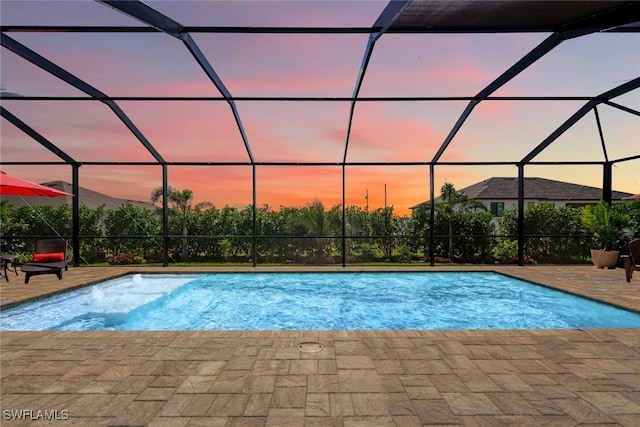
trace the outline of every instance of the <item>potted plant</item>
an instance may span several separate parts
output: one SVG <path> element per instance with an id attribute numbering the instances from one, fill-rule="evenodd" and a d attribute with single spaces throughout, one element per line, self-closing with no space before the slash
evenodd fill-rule
<path id="1" fill-rule="evenodd" d="M 615 268 L 619 258 L 620 252 L 613 247 L 614 243 L 623 238 L 625 222 L 621 215 L 616 215 L 611 205 L 602 199 L 598 204 L 586 206 L 583 210 L 582 215 L 583 222 L 586 227 L 593 235 L 600 245 L 600 249 L 591 249 L 592 262 L 598 268 Z"/>

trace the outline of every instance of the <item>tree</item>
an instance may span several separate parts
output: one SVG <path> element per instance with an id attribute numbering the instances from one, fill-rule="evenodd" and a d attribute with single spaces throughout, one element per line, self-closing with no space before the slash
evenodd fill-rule
<path id="1" fill-rule="evenodd" d="M 20 216 L 16 214 L 14 206 L 10 204 L 5 200 L 0 201 L 0 244 L 4 253 L 16 253 L 20 251 L 24 248 L 24 241 L 7 239 L 7 237 L 19 235 L 25 231 L 28 227 Z"/>
<path id="2" fill-rule="evenodd" d="M 160 244 L 152 237 L 160 233 L 161 225 L 160 219 L 156 213 L 151 210 L 137 207 L 128 202 L 123 204 L 117 209 L 111 209 L 107 211 L 104 220 L 104 228 L 107 236 L 111 236 L 110 243 L 112 255 L 127 254 L 133 254 L 146 258 L 155 250 L 157 253 Z"/>
<path id="3" fill-rule="evenodd" d="M 107 215 L 107 211 L 103 204 L 94 210 L 90 209 L 84 204 L 80 204 L 79 209 L 79 230 L 80 236 L 89 236 L 90 238 L 80 239 L 80 255 L 81 261 L 86 261 L 87 263 L 104 262 L 106 253 L 106 246 L 107 240 L 100 238 L 105 235 L 105 219 Z"/>
<path id="4" fill-rule="evenodd" d="M 307 235 L 315 237 L 316 245 L 313 250 L 317 256 L 328 256 L 327 249 L 331 246 L 324 243 L 323 237 L 336 234 L 341 226 L 340 219 L 336 214 L 339 207 L 334 207 L 329 213 L 325 213 L 325 209 L 323 204 L 318 198 L 312 202 L 307 204 L 301 211 L 301 216 L 300 220 L 307 230 Z"/>
<path id="5" fill-rule="evenodd" d="M 393 242 L 392 238 L 394 233 L 394 225 L 392 220 L 393 216 L 393 206 L 389 207 L 379 208 L 373 211 L 369 214 L 369 222 L 373 236 L 376 236 L 375 241 L 383 250 L 386 261 L 390 261 L 391 257 Z"/>
<path id="6" fill-rule="evenodd" d="M 453 260 L 453 217 L 457 211 L 470 210 L 474 210 L 479 209 L 484 211 L 488 210 L 482 203 L 470 198 L 462 191 L 457 192 L 454 185 L 446 181 L 441 188 L 441 201 L 436 205 L 436 209 L 447 218 L 448 226 L 448 258 Z"/>
<path id="7" fill-rule="evenodd" d="M 526 207 L 523 214 L 524 254 L 526 262 L 567 262 L 584 261 L 589 257 L 590 238 L 585 237 L 588 232 L 581 219 L 582 208 L 567 206 L 556 207 L 550 202 Z M 504 209 L 502 216 L 498 219 L 500 235 L 505 236 L 499 239 L 495 249 L 495 253 L 503 253 L 499 260 L 506 262 L 515 262 L 517 258 L 518 209 Z M 509 252 L 510 256 L 504 256 L 505 252 Z"/>
<path id="8" fill-rule="evenodd" d="M 213 206 L 212 202 L 204 201 L 199 203 L 194 206 L 192 204 L 194 196 L 192 190 L 186 189 L 180 191 L 169 186 L 168 189 L 167 199 L 171 208 L 180 216 L 182 229 L 182 252 L 181 257 L 183 261 L 187 261 L 188 255 L 187 247 L 188 241 L 188 217 L 195 211 L 199 211 Z M 158 187 L 152 191 L 150 198 L 151 202 L 155 205 L 162 197 L 164 193 L 163 187 Z"/>

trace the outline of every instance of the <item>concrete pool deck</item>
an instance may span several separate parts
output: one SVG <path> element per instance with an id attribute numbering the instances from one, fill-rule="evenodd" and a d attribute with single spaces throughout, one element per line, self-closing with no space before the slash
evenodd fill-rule
<path id="1" fill-rule="evenodd" d="M 606 330 L 425 331 L 265 331 L 91 332 L 0 332 L 0 392 L 1 426 L 87 425 L 142 426 L 309 426 L 566 425 L 640 425 L 640 330 Z M 598 270 L 591 266 L 471 266 L 436 268 L 396 268 L 391 270 L 462 271 L 495 271 L 640 311 L 640 277 L 626 283 L 623 270 Z M 54 275 L 36 276 L 25 286 L 23 274 L 0 284 L 0 301 L 20 301 L 132 272 L 306 271 L 310 268 L 198 268 L 71 267 L 60 282 Z M 318 342 L 324 347 L 318 352 L 300 352 L 299 343 Z M 364 267 L 348 267 L 337 271 L 372 270 Z"/>

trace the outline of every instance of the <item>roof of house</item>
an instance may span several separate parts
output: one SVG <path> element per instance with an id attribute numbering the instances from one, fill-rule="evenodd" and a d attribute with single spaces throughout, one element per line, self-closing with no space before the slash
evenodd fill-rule
<path id="1" fill-rule="evenodd" d="M 117 209 L 124 204 L 128 202 L 136 207 L 148 209 L 155 209 L 156 207 L 149 202 L 131 200 L 113 197 L 106 194 L 91 190 L 83 187 L 79 187 L 79 197 L 80 203 L 91 209 L 96 209 L 104 204 L 106 209 Z M 72 204 L 72 196 L 46 197 L 15 196 L 9 195 L 3 195 L 1 198 L 16 206 L 22 206 L 26 205 L 35 206 L 52 206 L 56 207 L 65 204 Z M 40 184 L 42 185 L 72 194 L 72 184 L 61 181 L 53 181 Z"/>
<path id="2" fill-rule="evenodd" d="M 535 177 L 524 178 L 524 199 L 531 199 L 557 201 L 587 201 L 591 200 L 596 201 L 602 199 L 602 189 L 594 187 Z M 518 198 L 518 179 L 514 177 L 493 177 L 456 191 L 465 193 L 469 198 L 477 200 L 505 200 Z M 619 200 L 632 195 L 631 193 L 612 191 L 612 200 Z M 423 202 L 411 208 L 415 209 L 427 202 Z M 439 202 L 441 197 L 437 197 L 434 202 Z"/>

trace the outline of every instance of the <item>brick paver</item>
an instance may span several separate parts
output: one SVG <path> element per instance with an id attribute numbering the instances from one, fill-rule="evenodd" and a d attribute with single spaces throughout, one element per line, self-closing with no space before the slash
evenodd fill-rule
<path id="1" fill-rule="evenodd" d="M 613 330 L 420 331 L 260 331 L 88 332 L 1 332 L 0 399 L 1 426 L 109 425 L 190 426 L 418 426 L 441 425 L 605 425 L 640 426 L 640 330 Z M 598 270 L 592 267 L 483 267 L 639 310 L 640 280 L 626 284 L 622 270 Z M 16 280 L 0 285 L 2 301 L 19 300 L 125 273 L 127 269 L 71 268 L 61 281 L 43 276 L 34 277 L 29 285 Z M 299 351 L 298 344 L 311 341 L 321 342 L 323 349 L 312 354 Z"/>

